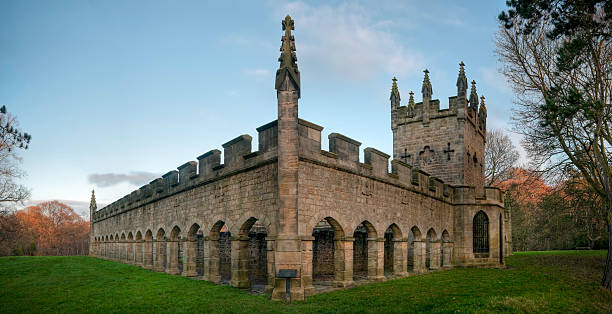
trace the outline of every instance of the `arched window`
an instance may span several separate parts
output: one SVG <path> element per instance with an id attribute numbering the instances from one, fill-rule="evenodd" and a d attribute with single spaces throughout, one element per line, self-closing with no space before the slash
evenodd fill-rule
<path id="1" fill-rule="evenodd" d="M 473 251 L 476 257 L 489 257 L 489 221 L 487 215 L 483 211 L 479 211 L 473 218 Z"/>

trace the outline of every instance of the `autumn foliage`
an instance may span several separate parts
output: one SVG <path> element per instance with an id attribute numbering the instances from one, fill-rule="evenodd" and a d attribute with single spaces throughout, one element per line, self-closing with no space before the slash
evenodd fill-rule
<path id="1" fill-rule="evenodd" d="M 71 207 L 57 201 L 48 201 L 11 213 L 7 212 L 0 214 L 0 255 L 83 255 L 88 253 L 89 229 L 89 223 L 76 213 Z"/>

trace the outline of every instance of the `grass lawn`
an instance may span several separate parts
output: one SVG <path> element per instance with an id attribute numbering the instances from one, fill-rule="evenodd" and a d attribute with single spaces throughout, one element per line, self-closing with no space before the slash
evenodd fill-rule
<path id="1" fill-rule="evenodd" d="M 268 300 L 268 296 L 252 295 L 232 287 L 215 285 L 207 282 L 152 272 L 133 266 L 87 257 L 0 257 L 0 312 L 258 312 L 414 312 L 418 311 L 449 312 L 612 312 L 612 294 L 599 287 L 606 251 L 557 251 L 518 253 L 506 259 L 509 269 L 456 269 L 366 285 L 312 296 L 305 301 L 288 304 Z"/>

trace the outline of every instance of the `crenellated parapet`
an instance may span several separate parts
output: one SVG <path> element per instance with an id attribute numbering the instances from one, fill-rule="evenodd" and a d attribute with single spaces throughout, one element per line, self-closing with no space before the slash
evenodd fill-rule
<path id="1" fill-rule="evenodd" d="M 451 204 L 453 195 L 453 187 L 440 179 L 433 176 L 423 170 L 396 159 L 390 160 L 390 155 L 371 147 L 363 149 L 364 160 L 360 163 L 360 142 L 339 133 L 332 133 L 328 135 L 329 150 L 321 150 L 321 132 L 324 127 L 300 119 L 300 143 L 307 143 L 307 145 L 300 145 L 300 160 L 317 164 L 343 171 L 407 189 L 422 194 L 427 195 Z"/>
<path id="2" fill-rule="evenodd" d="M 142 206 L 220 179 L 260 165 L 277 161 L 277 120 L 257 128 L 259 140 L 259 150 L 252 152 L 251 144 L 252 138 L 248 135 L 241 135 L 223 144 L 223 164 L 221 160 L 222 154 L 220 150 L 214 149 L 199 156 L 196 161 L 189 161 L 168 172 L 156 179 L 101 209 L 92 213 L 94 223 Z"/>

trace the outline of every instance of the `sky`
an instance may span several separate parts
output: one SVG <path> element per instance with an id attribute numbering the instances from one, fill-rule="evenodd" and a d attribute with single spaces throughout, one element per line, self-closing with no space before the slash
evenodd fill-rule
<path id="1" fill-rule="evenodd" d="M 21 167 L 28 175 L 20 181 L 31 190 L 31 198 L 26 205 L 54 199 L 61 200 L 87 216 L 91 190 L 95 189 L 98 208 L 113 202 L 157 177 L 198 156 L 242 134 L 253 136 L 253 151 L 257 148 L 257 127 L 276 119 L 276 93 L 274 85 L 282 34 L 281 21 L 288 13 L 295 21 L 294 33 L 301 79 L 299 117 L 323 126 L 323 148 L 327 149 L 327 134 L 337 132 L 362 142 L 362 148 L 373 147 L 392 154 L 389 95 L 393 76 L 397 77 L 403 105 L 407 104 L 409 91 L 415 91 L 415 100 L 419 102 L 424 69 L 429 69 L 434 98 L 440 99 L 442 107 L 448 107 L 448 97 L 456 94 L 456 80 L 460 61 L 465 62 L 468 81 L 476 80 L 478 93 L 485 96 L 488 113 L 487 127 L 510 131 L 512 123 L 510 119 L 514 95 L 499 70 L 502 66 L 495 55 L 494 35 L 498 28 L 497 15 L 504 9 L 505 1 L 296 1 L 86 1 L 0 0 L 0 101 L 18 120 L 22 130 L 32 134 L 30 149 L 20 152 Z M 521 138 L 509 132 L 517 147 Z"/>

